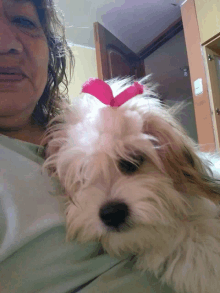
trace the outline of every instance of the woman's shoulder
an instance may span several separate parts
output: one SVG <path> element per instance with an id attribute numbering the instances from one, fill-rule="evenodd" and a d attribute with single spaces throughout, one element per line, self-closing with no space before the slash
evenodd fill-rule
<path id="1" fill-rule="evenodd" d="M 44 160 L 43 155 L 44 151 L 44 147 L 42 146 L 27 142 L 23 141 L 3 135 L 0 135 L 0 142 L 1 152 L 5 151 L 4 152 L 5 157 L 6 156 L 10 155 L 11 152 L 14 152 L 24 157 L 29 160 L 30 160 L 39 164 L 42 164 Z"/>
<path id="2" fill-rule="evenodd" d="M 49 177 L 47 173 L 42 171 L 41 162 L 37 160 L 43 159 L 36 154 L 36 148 L 19 141 L 11 139 L 0 138 L 0 159 L 1 163 L 0 174 L 0 203 L 2 212 L 1 221 L 1 227 L 6 225 L 5 234 L 1 236 L 0 242 L 1 248 L 1 260 L 9 255 L 19 246 L 33 238 L 40 233 L 56 225 L 64 225 L 65 221 L 64 212 L 65 206 L 63 197 L 58 195 L 62 194 L 59 182 Z"/>

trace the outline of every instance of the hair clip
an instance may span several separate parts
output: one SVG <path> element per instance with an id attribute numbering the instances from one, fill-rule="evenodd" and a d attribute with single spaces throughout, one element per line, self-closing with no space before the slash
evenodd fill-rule
<path id="1" fill-rule="evenodd" d="M 98 99 L 103 103 L 112 107 L 118 107 L 125 103 L 125 102 L 139 94 L 142 94 L 144 90 L 144 86 L 137 82 L 134 82 L 133 84 L 118 95 L 114 98 L 111 88 L 107 83 L 100 79 L 94 78 L 90 78 L 88 81 L 83 84 L 82 88 L 82 92 L 90 94 L 94 96 Z"/>

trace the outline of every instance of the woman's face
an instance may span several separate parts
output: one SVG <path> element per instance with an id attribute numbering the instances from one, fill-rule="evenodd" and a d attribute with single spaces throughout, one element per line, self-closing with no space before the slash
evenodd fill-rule
<path id="1" fill-rule="evenodd" d="M 42 28 L 34 5 L 31 1 L 25 0 L 0 0 L 0 127 L 12 127 L 11 122 L 25 123 L 29 120 L 37 102 L 43 93 L 47 80 L 49 52 L 46 37 Z"/>

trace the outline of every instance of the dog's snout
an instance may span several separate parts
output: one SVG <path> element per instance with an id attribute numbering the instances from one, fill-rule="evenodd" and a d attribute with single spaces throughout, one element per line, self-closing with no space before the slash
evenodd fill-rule
<path id="1" fill-rule="evenodd" d="M 99 215 L 103 223 L 108 226 L 113 228 L 118 229 L 119 227 L 120 226 L 125 223 L 126 220 L 129 215 L 129 210 L 127 204 L 126 204 L 122 202 L 110 202 L 103 206 L 100 210 Z"/>

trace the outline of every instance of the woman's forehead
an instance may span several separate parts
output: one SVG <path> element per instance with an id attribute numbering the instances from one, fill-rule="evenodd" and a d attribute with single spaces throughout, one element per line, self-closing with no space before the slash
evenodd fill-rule
<path id="1" fill-rule="evenodd" d="M 11 3 L 15 4 L 15 3 L 23 5 L 22 4 L 28 3 L 32 3 L 32 1 L 30 0 L 3 0 L 3 2 L 7 3 Z"/>
<path id="2" fill-rule="evenodd" d="M 3 2 L 3 6 L 5 11 L 8 13 L 12 12 L 13 13 L 17 11 L 18 12 L 19 12 L 34 16 L 38 16 L 37 13 L 36 8 L 33 2 L 34 1 L 28 0 L 2 0 Z M 1 0 L 0 1 L 1 3 Z"/>
<path id="3" fill-rule="evenodd" d="M 3 0 L 4 7 L 9 8 L 15 8 L 30 7 L 30 9 L 35 9 L 35 7 L 33 1 L 29 0 Z"/>

